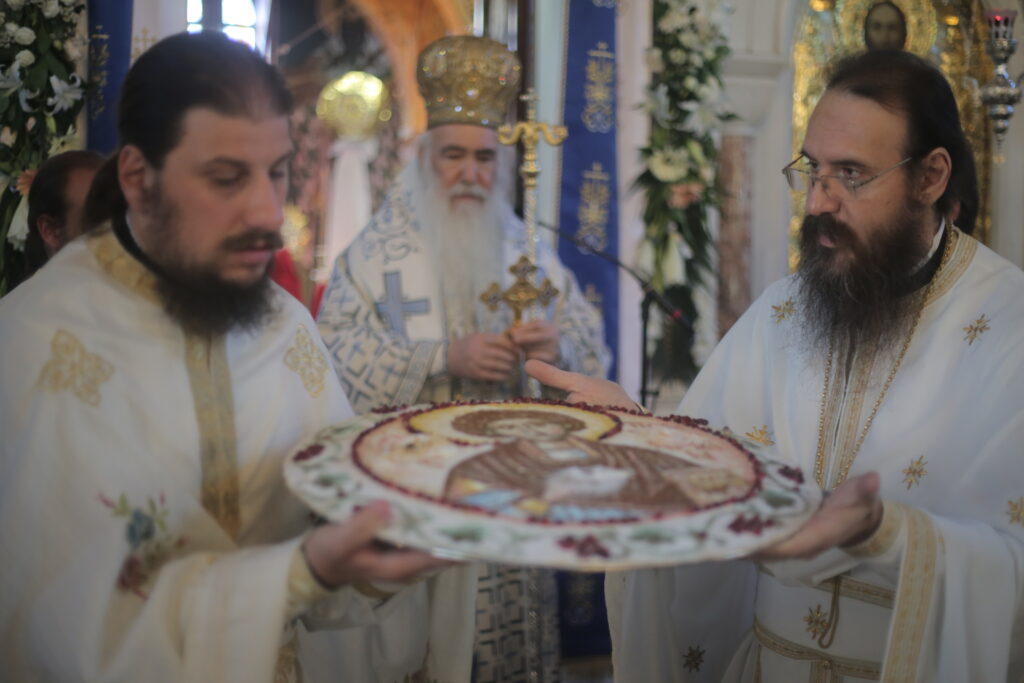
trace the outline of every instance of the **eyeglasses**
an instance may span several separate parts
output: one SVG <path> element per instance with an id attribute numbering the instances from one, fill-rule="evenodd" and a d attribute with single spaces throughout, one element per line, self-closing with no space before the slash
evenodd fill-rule
<path id="1" fill-rule="evenodd" d="M 873 181 L 912 160 L 913 157 L 908 157 L 876 174 L 865 179 L 843 175 L 821 174 L 809 169 L 795 168 L 796 164 L 805 158 L 802 154 L 781 170 L 790 188 L 797 192 L 807 192 L 823 179 L 832 179 L 838 182 L 839 186 L 850 196 L 855 195 L 858 190 Z"/>

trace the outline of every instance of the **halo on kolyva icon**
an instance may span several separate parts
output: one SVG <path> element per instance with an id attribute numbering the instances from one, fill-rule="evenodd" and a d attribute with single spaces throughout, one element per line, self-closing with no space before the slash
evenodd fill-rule
<path id="1" fill-rule="evenodd" d="M 565 418 L 564 423 L 576 436 L 590 440 L 602 439 L 620 428 L 620 420 L 612 414 L 577 407 L 567 404 L 509 403 L 483 405 L 474 403 L 453 405 L 417 413 L 408 418 L 409 427 L 419 432 L 471 443 L 491 442 L 508 438 L 493 430 L 493 424 L 503 419 L 534 417 L 539 419 L 539 412 L 548 420 L 557 421 L 559 417 Z M 543 411 L 537 408 L 542 405 Z"/>

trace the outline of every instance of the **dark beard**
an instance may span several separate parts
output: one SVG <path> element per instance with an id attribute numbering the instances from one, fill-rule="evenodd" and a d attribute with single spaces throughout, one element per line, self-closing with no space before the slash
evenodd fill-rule
<path id="1" fill-rule="evenodd" d="M 155 231 L 155 253 L 149 257 L 155 262 L 158 276 L 156 288 L 166 313 L 182 327 L 186 333 L 202 336 L 217 336 L 233 330 L 256 331 L 276 312 L 270 276 L 273 260 L 262 277 L 249 285 L 223 281 L 212 266 L 192 262 L 187 257 L 174 226 L 176 212 L 170 204 L 162 201 L 158 189 L 147 198 L 147 204 L 152 208 Z M 254 229 L 225 241 L 221 248 L 227 251 L 243 250 L 248 247 L 266 247 L 277 249 L 282 246 L 282 239 L 277 232 Z"/>
<path id="2" fill-rule="evenodd" d="M 918 296 L 909 296 L 927 282 L 932 273 L 930 268 L 917 268 L 930 246 L 920 231 L 924 215 L 924 206 L 908 204 L 892 224 L 879 231 L 866 241 L 861 239 L 845 224 L 827 214 L 806 217 L 800 231 L 801 260 L 798 275 L 804 336 L 809 348 L 822 352 L 834 344 L 839 348 L 856 349 L 860 352 L 885 352 L 897 349 L 909 331 L 921 303 Z M 837 245 L 833 248 L 822 246 L 818 238 L 824 233 Z"/>

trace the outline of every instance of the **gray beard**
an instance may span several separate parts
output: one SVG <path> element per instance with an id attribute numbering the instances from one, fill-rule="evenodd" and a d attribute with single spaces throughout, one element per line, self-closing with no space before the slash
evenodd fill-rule
<path id="1" fill-rule="evenodd" d="M 478 310 L 481 295 L 496 281 L 500 286 L 504 269 L 502 255 L 502 200 L 497 197 L 497 191 L 492 189 L 483 203 L 463 199 L 452 209 L 448 198 L 436 183 L 432 169 L 420 167 L 419 176 L 420 188 L 420 205 L 424 212 L 424 240 L 432 251 L 432 255 L 440 280 L 449 338 L 460 337 L 479 329 Z"/>

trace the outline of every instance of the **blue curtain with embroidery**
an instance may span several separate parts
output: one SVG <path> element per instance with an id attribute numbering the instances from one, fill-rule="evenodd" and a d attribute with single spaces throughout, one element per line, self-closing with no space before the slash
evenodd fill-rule
<path id="1" fill-rule="evenodd" d="M 616 147 L 616 0 L 570 0 L 566 31 L 567 38 L 563 103 L 563 120 L 569 134 L 563 146 L 559 217 L 561 229 L 597 249 L 618 256 L 617 162 Z M 574 271 L 584 292 L 603 314 L 606 342 L 614 355 L 609 377 L 617 378 L 619 299 L 617 268 L 612 264 L 583 250 L 567 240 L 560 240 L 559 254 L 563 262 Z"/>
<path id="2" fill-rule="evenodd" d="M 90 78 L 98 87 L 91 95 L 88 103 L 87 148 L 108 155 L 115 150 L 117 142 L 117 106 L 120 89 L 129 68 L 131 55 L 133 2 L 113 2 L 109 0 L 88 0 L 89 39 L 89 68 Z"/>
<path id="3" fill-rule="evenodd" d="M 563 121 L 569 133 L 562 150 L 562 167 L 559 212 L 560 229 L 593 248 L 618 256 L 616 123 L 616 0 L 571 0 L 568 7 L 566 33 L 567 38 L 563 102 Z M 611 650 L 603 588 L 604 573 L 557 572 L 562 656 L 567 660 L 608 656 Z M 611 263 L 584 250 L 567 240 L 560 240 L 559 252 L 562 262 L 573 270 L 585 294 L 602 311 L 606 342 L 614 355 L 609 377 L 617 377 L 619 298 L 617 268 Z"/>

